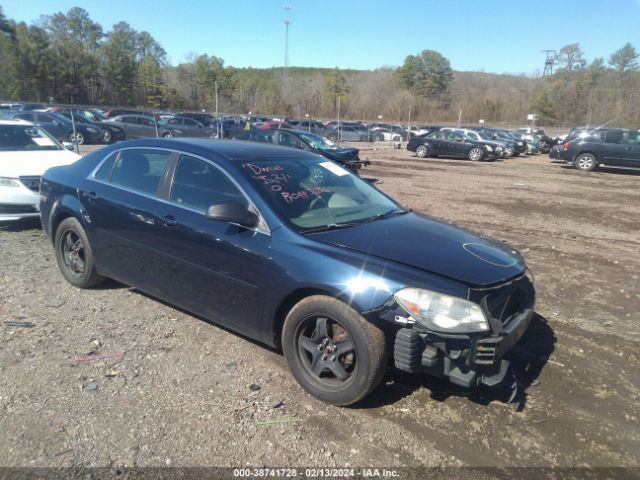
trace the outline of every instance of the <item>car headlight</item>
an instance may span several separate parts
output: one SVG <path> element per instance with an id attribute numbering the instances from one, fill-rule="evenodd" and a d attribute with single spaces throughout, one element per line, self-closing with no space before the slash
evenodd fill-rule
<path id="1" fill-rule="evenodd" d="M 4 177 L 0 177 L 0 187 L 20 187 L 20 183 L 17 181 L 13 179 Z"/>
<path id="2" fill-rule="evenodd" d="M 491 146 L 487 145 L 485 145 L 486 150 L 489 151 L 493 151 L 493 148 Z"/>
<path id="3" fill-rule="evenodd" d="M 523 142 L 519 141 L 516 143 L 520 146 L 524 145 L 523 144 Z"/>
<path id="4" fill-rule="evenodd" d="M 489 324 L 480 306 L 467 300 L 427 290 L 414 288 L 405 288 L 395 293 L 394 297 L 400 306 L 418 323 L 434 331 L 449 333 L 467 333 L 485 331 L 489 331 Z"/>

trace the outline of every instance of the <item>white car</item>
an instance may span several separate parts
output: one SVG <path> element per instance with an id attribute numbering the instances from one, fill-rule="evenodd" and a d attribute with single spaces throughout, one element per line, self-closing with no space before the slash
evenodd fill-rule
<path id="1" fill-rule="evenodd" d="M 370 132 L 371 138 L 375 141 L 402 141 L 402 137 L 399 133 L 391 132 L 389 129 L 385 128 L 376 127 L 371 129 Z"/>
<path id="2" fill-rule="evenodd" d="M 52 167 L 71 164 L 80 158 L 39 127 L 22 120 L 0 120 L 0 222 L 13 221 L 31 217 L 38 217 L 40 178 L 45 171 Z"/>

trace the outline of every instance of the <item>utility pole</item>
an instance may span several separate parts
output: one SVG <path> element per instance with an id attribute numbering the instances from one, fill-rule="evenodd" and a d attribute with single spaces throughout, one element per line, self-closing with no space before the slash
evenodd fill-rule
<path id="1" fill-rule="evenodd" d="M 288 37 L 289 25 L 291 24 L 291 20 L 289 18 L 289 13 L 292 8 L 291 5 L 284 5 L 285 14 L 285 18 L 284 22 L 285 26 L 285 52 L 284 56 L 283 77 L 283 83 L 286 83 L 288 78 L 289 58 L 289 46 Z"/>
<path id="2" fill-rule="evenodd" d="M 215 93 L 215 107 L 216 127 L 216 138 L 220 138 L 219 120 L 218 115 L 218 88 L 217 81 L 214 81 Z"/>

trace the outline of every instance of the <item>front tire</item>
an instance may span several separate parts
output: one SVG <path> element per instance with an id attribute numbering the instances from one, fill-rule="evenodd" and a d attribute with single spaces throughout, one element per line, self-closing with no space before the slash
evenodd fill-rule
<path id="1" fill-rule="evenodd" d="M 484 158 L 484 153 L 482 149 L 477 147 L 475 147 L 470 150 L 468 155 L 470 160 L 475 161 L 480 161 Z"/>
<path id="2" fill-rule="evenodd" d="M 420 158 L 427 158 L 429 152 L 428 151 L 428 147 L 425 145 L 418 145 L 416 149 L 416 155 Z"/>
<path id="3" fill-rule="evenodd" d="M 358 402 L 371 393 L 381 382 L 387 366 L 387 352 L 384 333 L 346 304 L 332 297 L 318 295 L 305 298 L 293 307 L 285 321 L 282 334 L 282 345 L 290 370 L 300 385 L 314 397 L 331 404 L 343 406 Z"/>
<path id="4" fill-rule="evenodd" d="M 579 170 L 588 172 L 589 171 L 593 171 L 597 165 L 597 159 L 593 154 L 585 153 L 577 156 L 574 164 L 575 168 Z"/>
<path id="5" fill-rule="evenodd" d="M 173 138 L 173 136 L 172 132 L 167 132 L 163 134 L 163 138 Z"/>
<path id="6" fill-rule="evenodd" d="M 67 218 L 61 222 L 56 231 L 54 241 L 56 260 L 62 274 L 67 281 L 78 288 L 88 288 L 97 285 L 103 281 L 104 277 L 98 275 L 95 269 L 95 263 L 93 253 L 87 236 L 82 226 L 76 218 Z"/>
<path id="7" fill-rule="evenodd" d="M 107 144 L 111 143 L 112 139 L 112 137 L 111 132 L 110 132 L 107 130 L 106 129 L 104 133 L 103 140 L 102 138 L 103 143 Z"/>

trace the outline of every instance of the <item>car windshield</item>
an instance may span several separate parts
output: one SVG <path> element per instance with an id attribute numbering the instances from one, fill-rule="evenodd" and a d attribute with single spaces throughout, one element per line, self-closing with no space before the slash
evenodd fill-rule
<path id="1" fill-rule="evenodd" d="M 272 207 L 281 214 L 301 232 L 305 232 L 355 226 L 390 215 L 404 213 L 404 210 L 372 186 L 331 161 L 319 159 L 295 159 L 287 158 L 250 161 L 242 164 L 242 172 L 257 187 L 261 194 Z"/>
<path id="2" fill-rule="evenodd" d="M 336 144 L 325 138 L 318 135 L 310 134 L 299 134 L 301 138 L 307 142 L 312 148 L 323 150 L 334 150 L 338 148 Z"/>
<path id="3" fill-rule="evenodd" d="M 0 125 L 0 151 L 31 151 L 54 150 L 62 150 L 63 148 L 61 144 L 47 133 L 38 127 L 31 125 Z"/>

